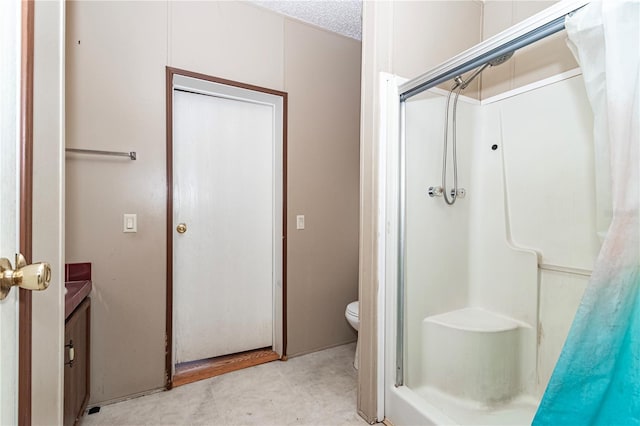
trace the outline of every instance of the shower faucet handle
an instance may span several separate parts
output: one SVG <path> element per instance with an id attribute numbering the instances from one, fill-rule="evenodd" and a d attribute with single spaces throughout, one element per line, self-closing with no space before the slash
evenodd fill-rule
<path id="1" fill-rule="evenodd" d="M 444 191 L 441 186 L 432 186 L 428 188 L 428 195 L 433 198 L 434 197 L 439 197 L 443 196 Z M 450 189 L 450 194 L 451 198 L 464 198 L 466 194 L 465 188 L 458 188 L 456 193 L 455 189 Z"/>
<path id="2" fill-rule="evenodd" d="M 463 188 L 458 188 L 457 190 L 457 194 L 456 191 L 453 189 L 451 189 L 450 194 L 451 197 L 454 198 L 464 198 L 466 194 L 466 190 Z"/>
<path id="3" fill-rule="evenodd" d="M 439 197 L 443 195 L 443 188 L 439 186 L 435 187 L 432 186 L 428 188 L 428 195 L 431 197 Z"/>

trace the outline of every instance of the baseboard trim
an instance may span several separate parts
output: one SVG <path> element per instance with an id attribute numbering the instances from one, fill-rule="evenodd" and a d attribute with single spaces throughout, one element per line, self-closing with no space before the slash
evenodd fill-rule
<path id="1" fill-rule="evenodd" d="M 356 343 L 358 339 L 353 339 L 351 340 L 345 341 L 343 342 L 317 348 L 302 352 L 300 352 L 293 354 L 288 354 L 287 357 L 289 358 L 293 358 L 310 354 L 312 353 L 321 351 L 352 343 Z"/>
<path id="2" fill-rule="evenodd" d="M 88 404 L 85 410 L 85 412 L 92 408 L 96 407 L 100 407 L 117 403 L 126 401 L 132 399 L 150 395 L 161 392 L 166 390 L 164 386 L 144 391 L 132 394 L 126 396 L 109 399 L 101 402 L 97 402 Z"/>

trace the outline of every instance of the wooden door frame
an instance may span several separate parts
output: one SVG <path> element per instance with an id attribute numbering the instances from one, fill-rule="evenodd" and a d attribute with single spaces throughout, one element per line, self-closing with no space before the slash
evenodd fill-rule
<path id="1" fill-rule="evenodd" d="M 287 341 L 287 149 L 288 93 L 253 85 L 243 83 L 167 66 L 166 71 L 166 177 L 167 181 L 166 234 L 166 324 L 165 345 L 165 386 L 168 391 L 173 387 L 172 371 L 173 367 L 173 229 L 173 92 L 173 83 L 174 75 L 180 75 L 206 81 L 273 95 L 281 97 L 283 102 L 283 132 L 282 195 L 282 329 L 282 341 L 283 345 L 282 354 L 282 359 L 286 359 Z"/>
<path id="2" fill-rule="evenodd" d="M 29 264 L 32 260 L 32 240 L 33 142 L 34 42 L 34 10 L 35 4 L 33 0 L 23 0 L 21 10 L 21 64 L 20 73 L 21 77 L 20 90 L 20 157 L 19 161 L 20 169 L 20 177 L 19 200 L 20 205 L 19 226 L 19 249 Z M 32 406 L 31 402 L 32 388 L 32 292 L 20 288 L 19 293 L 19 303 L 18 374 L 18 426 L 31 426 Z"/>

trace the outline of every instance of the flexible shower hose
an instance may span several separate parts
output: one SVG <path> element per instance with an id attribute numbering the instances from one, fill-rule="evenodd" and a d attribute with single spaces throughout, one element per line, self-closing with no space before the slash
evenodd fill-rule
<path id="1" fill-rule="evenodd" d="M 449 205 L 453 205 L 457 198 L 458 189 L 457 178 L 457 164 L 456 141 L 456 127 L 457 105 L 459 95 L 465 86 L 463 84 L 455 83 L 450 92 L 447 98 L 445 115 L 444 138 L 443 160 L 442 175 L 442 189 L 445 202 Z M 454 183 L 453 192 L 450 199 L 447 193 L 446 184 L 447 153 L 448 151 L 448 124 L 449 108 L 451 96 L 456 89 L 457 89 L 453 107 L 452 134 L 452 151 L 454 175 Z"/>

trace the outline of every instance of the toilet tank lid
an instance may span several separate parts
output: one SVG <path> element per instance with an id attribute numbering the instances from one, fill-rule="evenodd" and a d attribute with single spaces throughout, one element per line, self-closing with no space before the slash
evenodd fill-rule
<path id="1" fill-rule="evenodd" d="M 352 315 L 357 316 L 359 315 L 359 302 L 357 301 L 356 301 L 349 303 L 347 306 L 347 312 Z"/>

